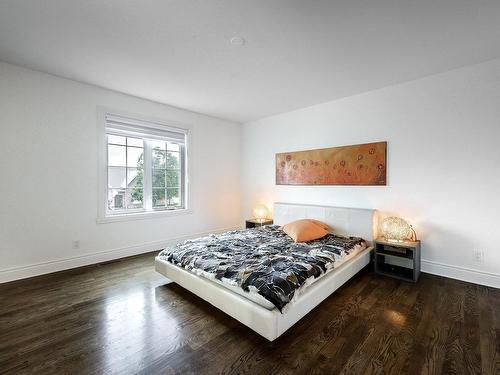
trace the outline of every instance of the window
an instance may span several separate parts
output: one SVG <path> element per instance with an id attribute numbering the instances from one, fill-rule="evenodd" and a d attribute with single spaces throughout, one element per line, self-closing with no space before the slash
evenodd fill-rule
<path id="1" fill-rule="evenodd" d="M 106 216 L 113 216 L 163 211 L 185 210 L 187 206 L 186 181 L 187 158 L 186 147 L 187 130 L 169 127 L 156 123 L 122 117 L 117 115 L 105 114 L 106 150 Z"/>

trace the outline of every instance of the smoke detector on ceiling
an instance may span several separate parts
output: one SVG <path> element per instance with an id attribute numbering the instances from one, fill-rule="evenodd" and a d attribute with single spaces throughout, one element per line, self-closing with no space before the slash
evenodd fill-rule
<path id="1" fill-rule="evenodd" d="M 239 36 L 235 36 L 230 39 L 230 40 L 231 45 L 239 46 L 243 46 L 245 43 L 245 39 L 243 37 Z"/>

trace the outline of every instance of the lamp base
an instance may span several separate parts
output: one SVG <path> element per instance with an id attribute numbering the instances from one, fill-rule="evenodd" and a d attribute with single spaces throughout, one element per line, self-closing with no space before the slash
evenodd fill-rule
<path id="1" fill-rule="evenodd" d="M 395 243 L 403 243 L 408 241 L 409 240 L 405 240 L 393 239 L 386 238 L 384 239 L 388 242 Z"/>
<path id="2" fill-rule="evenodd" d="M 380 239 L 385 242 L 394 244 L 395 246 L 398 245 L 405 246 L 406 244 L 410 244 L 415 242 L 418 241 L 411 238 L 410 238 L 402 240 L 394 239 L 389 239 L 385 237 L 381 237 Z"/>

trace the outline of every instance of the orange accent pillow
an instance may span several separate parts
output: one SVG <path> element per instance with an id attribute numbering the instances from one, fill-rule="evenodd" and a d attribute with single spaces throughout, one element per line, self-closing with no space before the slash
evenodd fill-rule
<path id="1" fill-rule="evenodd" d="M 313 240 L 321 238 L 328 234 L 329 232 L 321 226 L 307 219 L 299 220 L 287 224 L 282 227 L 282 230 L 294 240 L 294 242 L 304 242 Z"/>
<path id="2" fill-rule="evenodd" d="M 312 219 L 306 219 L 317 225 L 321 226 L 323 229 L 328 230 L 329 228 L 330 227 L 326 224 L 318 220 Z"/>

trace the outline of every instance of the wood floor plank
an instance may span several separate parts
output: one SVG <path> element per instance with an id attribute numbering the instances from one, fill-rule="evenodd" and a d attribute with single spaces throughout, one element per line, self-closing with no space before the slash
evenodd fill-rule
<path id="1" fill-rule="evenodd" d="M 155 252 L 138 256 L 0 285 L 0 374 L 7 374 L 319 374 L 439 374 L 443 373 L 500 374 L 500 290 L 425 274 L 414 284 L 376 275 L 368 269 L 357 275 L 318 306 L 282 336 L 271 343 L 214 307 L 155 272 L 153 263 Z"/>
<path id="2" fill-rule="evenodd" d="M 497 343 L 497 336 L 492 309 L 489 302 L 489 288 L 478 288 L 478 294 L 477 307 L 479 311 L 478 314 L 478 321 L 480 333 L 479 337 L 480 341 L 481 363 L 481 370 L 484 375 L 491 375 L 500 373 L 500 355 L 499 351 L 500 347 L 500 343 Z"/>
<path id="3" fill-rule="evenodd" d="M 480 335 L 476 334 L 480 331 L 479 321 L 478 300 L 479 286 L 468 284 L 466 288 L 464 303 L 464 365 L 467 373 L 472 374 L 481 374 L 481 356 Z"/>

